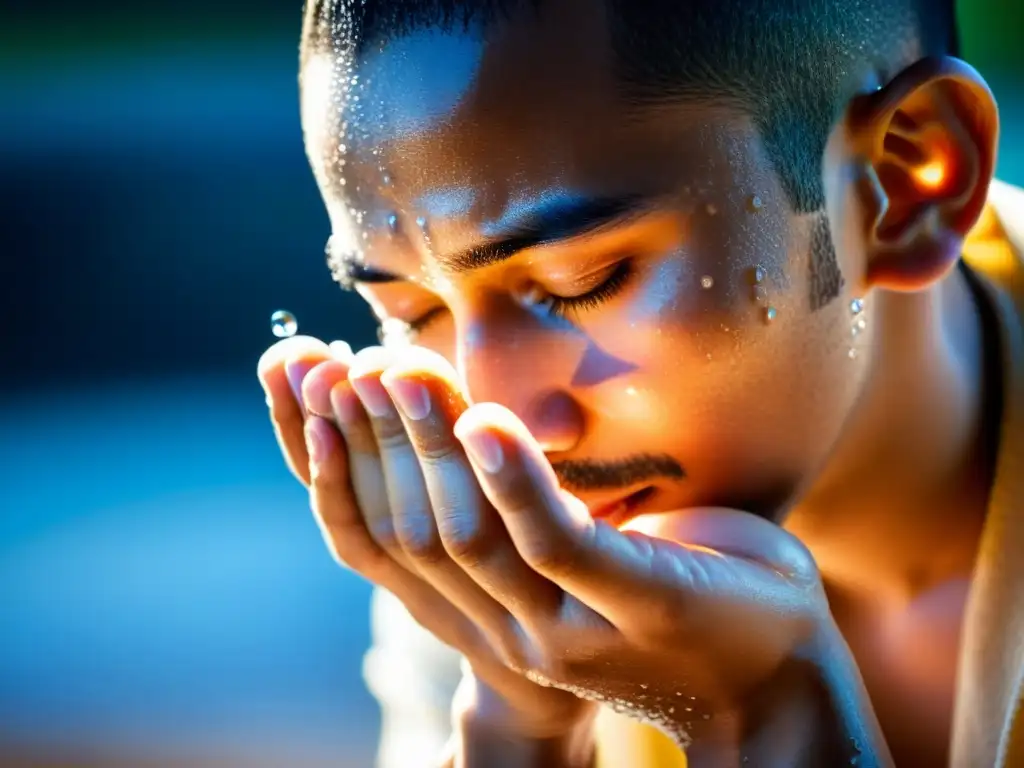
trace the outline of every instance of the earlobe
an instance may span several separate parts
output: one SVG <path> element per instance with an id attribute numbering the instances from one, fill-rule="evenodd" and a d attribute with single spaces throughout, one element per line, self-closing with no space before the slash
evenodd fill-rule
<path id="1" fill-rule="evenodd" d="M 865 218 L 863 225 L 867 250 L 867 285 L 902 291 L 921 290 L 943 276 L 958 261 L 964 241 L 984 209 L 994 168 L 998 133 L 998 113 L 994 98 L 982 77 L 966 63 L 952 58 L 925 59 L 907 68 L 882 89 L 857 99 L 851 106 L 846 122 L 860 166 L 857 193 Z"/>

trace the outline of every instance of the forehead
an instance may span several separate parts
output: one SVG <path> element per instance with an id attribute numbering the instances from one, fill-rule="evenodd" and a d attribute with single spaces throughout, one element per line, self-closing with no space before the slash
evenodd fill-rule
<path id="1" fill-rule="evenodd" d="M 355 59 L 341 49 L 312 56 L 303 70 L 303 119 L 308 153 L 334 219 L 351 211 L 414 210 L 434 219 L 468 217 L 481 221 L 498 221 L 521 201 L 557 193 L 600 197 L 665 195 L 686 178 L 698 184 L 738 172 L 735 162 L 753 133 L 736 109 L 722 103 L 673 100 L 642 107 L 630 100 L 617 78 L 602 5 L 588 0 L 555 0 L 534 5 L 489 27 L 444 31 L 434 28 L 415 30 L 382 44 L 367 39 Z"/>

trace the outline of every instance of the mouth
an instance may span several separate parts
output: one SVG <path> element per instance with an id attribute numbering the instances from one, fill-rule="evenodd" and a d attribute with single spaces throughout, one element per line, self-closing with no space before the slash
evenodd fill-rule
<path id="1" fill-rule="evenodd" d="M 655 486 L 647 486 L 626 495 L 614 499 L 598 501 L 594 503 L 588 502 L 587 505 L 592 518 L 602 520 L 616 527 L 621 526 L 641 513 L 641 508 L 645 506 L 657 492 Z"/>

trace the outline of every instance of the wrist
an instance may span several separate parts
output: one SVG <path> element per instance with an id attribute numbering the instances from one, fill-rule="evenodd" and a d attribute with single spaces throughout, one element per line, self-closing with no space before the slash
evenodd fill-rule
<path id="1" fill-rule="evenodd" d="M 473 709 L 465 710 L 454 719 L 454 768 L 592 768 L 596 753 L 592 720 L 577 724 L 567 731 L 545 735 L 523 733 L 505 723 L 497 723 L 490 717 L 481 716 Z"/>
<path id="2" fill-rule="evenodd" d="M 893 764 L 855 661 L 837 627 L 829 620 L 798 653 L 794 654 L 755 698 L 744 719 L 741 754 L 757 757 L 758 763 L 768 766 L 794 766 L 798 768 L 826 765 L 858 765 L 864 768 L 883 768 Z"/>
<path id="3" fill-rule="evenodd" d="M 460 768 L 483 766 L 487 768 L 591 768 L 594 762 L 595 748 L 593 729 L 597 708 L 593 703 L 567 695 L 565 700 L 571 704 L 562 711 L 558 708 L 530 706 L 528 702 L 522 707 L 514 706 L 507 698 L 476 678 L 467 667 L 454 697 L 452 710 L 453 740 L 453 767 Z"/>

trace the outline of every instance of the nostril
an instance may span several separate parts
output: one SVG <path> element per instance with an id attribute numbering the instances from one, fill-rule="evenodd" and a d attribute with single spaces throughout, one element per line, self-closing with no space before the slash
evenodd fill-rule
<path id="1" fill-rule="evenodd" d="M 571 450 L 581 441 L 585 427 L 585 419 L 582 409 L 575 399 L 567 393 L 559 391 L 548 393 L 537 398 L 528 406 L 527 413 L 522 416 L 525 423 L 546 453 L 559 453 Z"/>

